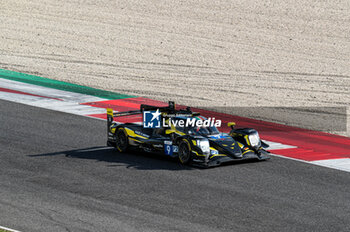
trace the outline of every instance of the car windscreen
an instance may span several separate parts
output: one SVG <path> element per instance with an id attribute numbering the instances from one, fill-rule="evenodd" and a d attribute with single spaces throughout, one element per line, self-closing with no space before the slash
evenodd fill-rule
<path id="1" fill-rule="evenodd" d="M 213 135 L 218 134 L 220 133 L 216 127 L 214 126 L 208 126 L 200 125 L 202 126 L 197 126 L 196 122 L 192 121 L 190 122 L 192 123 L 186 123 L 188 119 L 179 118 L 175 118 L 171 120 L 173 125 L 175 125 L 176 129 L 182 132 L 192 135 Z"/>

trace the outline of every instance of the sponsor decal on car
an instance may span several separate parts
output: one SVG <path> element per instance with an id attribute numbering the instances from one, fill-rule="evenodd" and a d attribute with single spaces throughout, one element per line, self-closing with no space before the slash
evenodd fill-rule
<path id="1" fill-rule="evenodd" d="M 135 134 L 145 137 L 149 138 L 150 136 L 139 131 L 135 131 L 137 130 L 133 131 L 135 132 Z"/>

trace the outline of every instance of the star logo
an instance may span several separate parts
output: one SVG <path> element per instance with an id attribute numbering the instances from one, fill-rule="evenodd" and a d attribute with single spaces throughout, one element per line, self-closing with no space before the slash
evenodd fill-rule
<path id="1" fill-rule="evenodd" d="M 158 119 L 158 117 L 162 114 L 158 111 L 160 110 L 158 108 L 157 111 L 153 113 L 151 113 L 153 116 L 151 120 L 152 122 L 154 119 Z"/>

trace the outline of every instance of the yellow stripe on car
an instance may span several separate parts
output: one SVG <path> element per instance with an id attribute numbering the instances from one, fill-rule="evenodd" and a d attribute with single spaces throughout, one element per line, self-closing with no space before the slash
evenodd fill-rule
<path id="1" fill-rule="evenodd" d="M 247 150 L 243 152 L 242 155 L 246 154 L 248 152 L 255 152 L 251 150 Z"/>
<path id="2" fill-rule="evenodd" d="M 250 143 L 248 135 L 244 136 L 244 137 L 247 142 L 248 146 L 251 146 Z"/>
<path id="3" fill-rule="evenodd" d="M 186 134 L 180 131 L 172 124 L 171 127 L 171 129 L 175 131 L 175 133 L 181 136 L 183 135 L 187 135 Z"/>
<path id="4" fill-rule="evenodd" d="M 216 155 L 212 155 L 210 158 L 221 156 L 228 156 L 224 154 L 214 154 Z"/>
<path id="5" fill-rule="evenodd" d="M 128 128 L 124 128 L 126 132 L 129 136 L 140 138 L 147 139 L 146 137 L 136 134 L 134 131 Z"/>
<path id="6" fill-rule="evenodd" d="M 204 156 L 205 157 L 207 155 L 201 154 L 200 154 L 197 152 L 192 150 L 192 152 L 196 154 L 198 156 Z"/>

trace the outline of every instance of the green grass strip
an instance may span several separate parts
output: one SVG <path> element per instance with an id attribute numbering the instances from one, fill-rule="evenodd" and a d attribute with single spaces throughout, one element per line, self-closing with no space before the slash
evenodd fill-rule
<path id="1" fill-rule="evenodd" d="M 117 93 L 98 89 L 80 85 L 70 83 L 46 78 L 27 74 L 6 70 L 0 68 L 0 78 L 2 78 L 26 83 L 51 88 L 83 94 L 90 95 L 111 100 L 116 99 L 132 98 L 136 96 L 121 94 Z"/>

